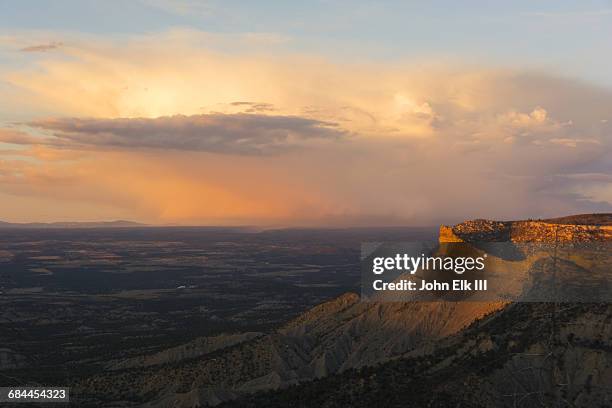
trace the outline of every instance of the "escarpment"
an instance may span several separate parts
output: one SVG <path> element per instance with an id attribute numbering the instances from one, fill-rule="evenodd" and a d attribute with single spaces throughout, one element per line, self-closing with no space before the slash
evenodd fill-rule
<path id="1" fill-rule="evenodd" d="M 547 220 L 505 221 L 496 221 L 480 219 L 463 222 L 452 227 L 446 226 L 440 226 L 440 242 L 458 242 L 497 241 L 504 242 L 508 241 L 515 242 L 573 242 L 606 241 L 612 240 L 612 226 L 609 214 L 593 214 L 585 217 L 585 221 L 588 220 L 597 224 L 580 224 L 580 218 L 563 218 Z M 573 223 L 563 223 L 569 221 Z M 598 218 L 601 222 L 597 223 Z"/>

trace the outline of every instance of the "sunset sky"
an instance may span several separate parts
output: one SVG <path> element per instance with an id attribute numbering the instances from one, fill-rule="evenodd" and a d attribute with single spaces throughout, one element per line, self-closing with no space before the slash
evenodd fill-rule
<path id="1" fill-rule="evenodd" d="M 13 222 L 131 220 L 154 224 L 301 226 L 428 225 L 471 218 L 517 219 L 612 211 L 612 2 L 517 1 L 509 2 L 465 1 L 458 10 L 456 2 L 344 1 L 326 0 L 302 2 L 177 0 L 102 1 L 0 1 L 0 220 Z"/>

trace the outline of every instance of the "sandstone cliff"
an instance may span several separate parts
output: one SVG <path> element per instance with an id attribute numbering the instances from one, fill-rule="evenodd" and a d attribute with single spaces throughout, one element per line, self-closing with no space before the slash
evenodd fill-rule
<path id="1" fill-rule="evenodd" d="M 573 242 L 596 241 L 612 241 L 612 225 L 592 225 L 559 223 L 554 220 L 536 221 L 508 221 L 504 222 L 478 219 L 478 220 L 464 222 L 452 227 L 446 226 L 440 226 L 440 242 L 452 242 L 499 241 L 504 242 L 508 241 L 515 242 Z M 601 218 L 608 220 L 608 214 L 602 214 Z M 596 220 L 595 215 L 591 215 L 590 219 Z M 562 217 L 559 221 L 565 221 Z M 574 218 L 575 222 L 579 220 Z"/>

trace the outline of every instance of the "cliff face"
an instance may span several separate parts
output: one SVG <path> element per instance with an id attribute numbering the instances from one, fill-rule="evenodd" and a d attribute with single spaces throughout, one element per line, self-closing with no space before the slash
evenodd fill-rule
<path id="1" fill-rule="evenodd" d="M 460 242 L 464 242 L 464 241 L 461 237 L 456 234 L 453 228 L 455 227 L 452 227 L 443 225 L 440 227 L 439 234 L 439 242 L 443 243 Z"/>
<path id="2" fill-rule="evenodd" d="M 497 241 L 526 242 L 574 242 L 597 241 L 612 241 L 612 225 L 595 225 L 563 224 L 546 221 L 509 221 L 505 222 L 485 220 L 473 220 L 458 224 L 453 227 L 440 226 L 440 242 L 471 242 L 482 241 L 493 242 Z"/>

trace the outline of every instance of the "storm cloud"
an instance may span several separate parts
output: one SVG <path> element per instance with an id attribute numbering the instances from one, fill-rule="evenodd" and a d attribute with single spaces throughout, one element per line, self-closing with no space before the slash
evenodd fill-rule
<path id="1" fill-rule="evenodd" d="M 119 118 L 109 119 L 59 118 L 30 122 L 29 126 L 51 132 L 54 136 L 45 141 L 49 144 L 66 147 L 100 147 L 130 149 L 161 149 L 199 151 L 230 154 L 253 155 L 272 154 L 299 147 L 342 139 L 347 133 L 333 123 L 295 116 L 275 116 L 256 114 L 219 114 L 180 115 L 151 118 Z"/>
<path id="2" fill-rule="evenodd" d="M 80 42 L 66 38 L 66 46 L 52 52 L 27 55 L 37 62 L 16 70 L 0 69 L 0 78 L 10 85 L 3 94 L 6 132 L 0 132 L 0 177 L 0 199 L 0 211 L 30 219 L 31 208 L 41 211 L 40 219 L 87 217 L 133 218 L 147 222 L 219 224 L 312 225 L 432 224 L 474 218 L 510 219 L 548 217 L 612 209 L 612 91 L 605 87 L 552 73 L 521 69 L 393 63 L 366 65 L 342 64 L 310 57 L 223 54 L 204 48 L 198 38 L 186 42 L 189 32 L 145 37 L 119 42 L 103 39 Z"/>

